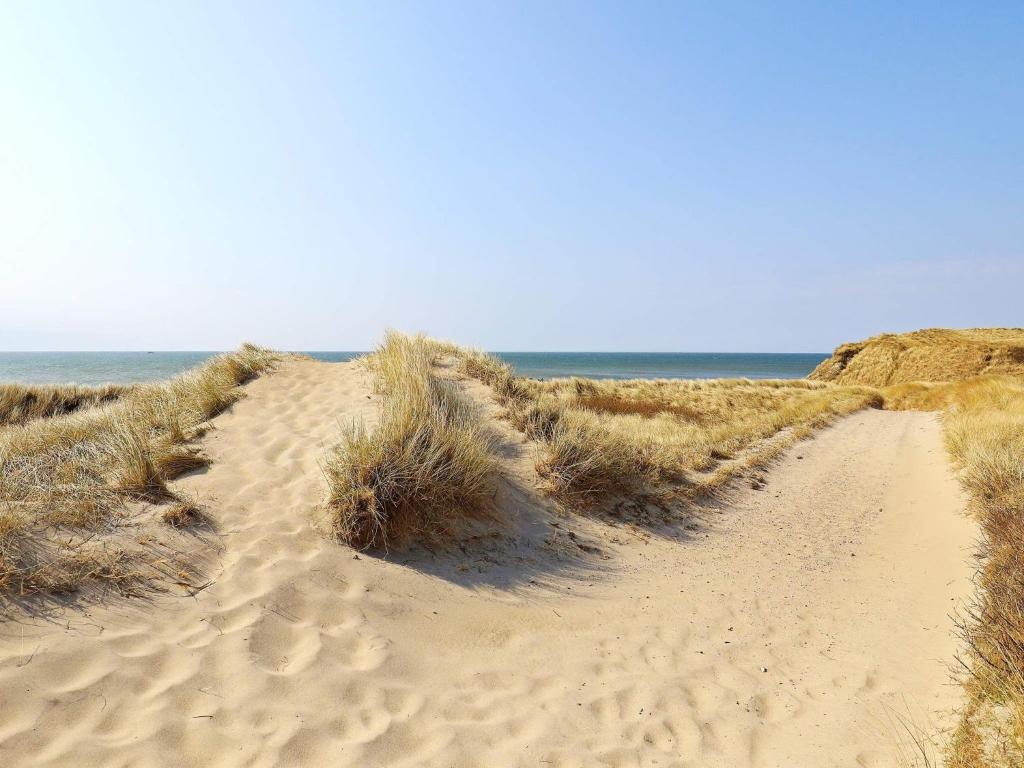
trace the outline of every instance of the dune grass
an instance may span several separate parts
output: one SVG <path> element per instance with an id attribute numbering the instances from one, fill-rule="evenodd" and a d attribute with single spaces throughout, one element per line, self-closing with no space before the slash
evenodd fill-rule
<path id="1" fill-rule="evenodd" d="M 134 389 L 130 386 L 110 385 L 95 387 L 84 387 L 73 385 L 27 385 L 15 383 L 0 384 L 0 426 L 24 424 L 35 419 L 56 417 L 111 403 L 126 396 Z"/>
<path id="2" fill-rule="evenodd" d="M 940 411 L 946 443 L 981 527 L 977 596 L 959 625 L 966 643 L 964 686 L 968 699 L 947 749 L 947 764 L 954 768 L 1007 768 L 1024 765 L 1024 331 L 1016 329 L 980 329 L 968 331 L 930 330 L 845 345 L 807 381 L 530 381 L 517 378 L 508 366 L 480 352 L 462 353 L 461 371 L 490 385 L 512 422 L 542 443 L 544 454 L 537 468 L 556 477 L 556 487 L 603 493 L 681 474 L 692 493 L 706 493 L 748 467 L 764 464 L 786 446 L 844 414 L 866 407 Z"/>
<path id="3" fill-rule="evenodd" d="M 902 334 L 885 334 L 862 341 L 841 345 L 809 375 L 810 379 L 846 384 L 859 384 L 878 387 L 916 381 L 941 382 L 962 380 L 976 376 L 1004 374 L 1024 376 L 1024 328 L 982 328 L 978 329 L 928 329 Z"/>
<path id="4" fill-rule="evenodd" d="M 962 617 L 960 629 L 967 648 L 962 679 L 967 699 L 948 747 L 947 764 L 952 768 L 1009 768 L 1024 765 L 1024 379 L 1008 376 L 983 376 L 945 383 L 921 382 L 902 384 L 882 389 L 889 408 L 941 410 L 947 447 L 969 496 L 971 510 L 981 526 L 976 596 Z"/>
<path id="5" fill-rule="evenodd" d="M 201 432 L 204 423 L 241 397 L 240 385 L 273 367 L 280 358 L 278 354 L 247 344 L 235 352 L 221 355 L 166 383 L 136 386 L 108 405 L 61 416 L 34 420 L 0 429 L 0 588 L 23 594 L 38 591 L 69 590 L 89 578 L 121 579 L 126 555 L 104 538 L 102 548 L 89 548 L 89 544 L 134 502 L 162 503 L 175 498 L 165 483 L 182 473 L 205 465 L 207 460 L 187 444 Z"/>
<path id="6" fill-rule="evenodd" d="M 791 380 L 754 381 L 746 380 L 676 381 L 662 380 L 600 381 L 573 379 L 534 381 L 516 377 L 510 367 L 494 357 L 478 351 L 460 352 L 460 371 L 489 385 L 513 424 L 542 444 L 543 451 L 537 467 L 555 493 L 595 500 L 612 493 L 626 492 L 668 482 L 694 496 L 714 490 L 742 470 L 763 465 L 787 445 L 845 414 L 867 407 L 880 407 L 882 400 L 876 389 L 865 387 L 840 387 L 818 382 Z"/>
<path id="7" fill-rule="evenodd" d="M 446 348 L 421 336 L 412 337 L 391 332 L 377 350 L 365 359 L 381 398 L 380 421 L 372 431 L 359 421 L 344 429 L 340 444 L 330 453 L 324 467 L 330 490 L 328 506 L 334 534 L 358 549 L 383 548 L 402 543 L 415 535 L 417 539 L 440 539 L 462 520 L 483 513 L 491 497 L 495 464 L 491 440 L 472 402 L 464 396 L 455 382 L 439 376 L 434 364 Z"/>
<path id="8" fill-rule="evenodd" d="M 512 424 L 543 446 L 543 452 L 536 465 L 537 472 L 547 480 L 549 488 L 553 493 L 583 501 L 591 501 L 658 480 L 663 467 L 656 455 L 657 446 L 652 442 L 614 432 L 588 412 L 543 392 L 540 383 L 517 377 L 509 365 L 483 352 L 455 348 L 454 352 L 461 372 L 488 385 Z"/>
<path id="9" fill-rule="evenodd" d="M 841 347 L 812 373 L 813 378 L 836 381 L 856 381 L 878 386 L 888 409 L 937 411 L 941 414 L 947 448 L 969 497 L 970 508 L 980 527 L 975 596 L 959 620 L 966 650 L 961 678 L 967 699 L 947 747 L 946 762 L 952 768 L 1007 768 L 1024 765 L 1024 329 L 985 329 L 953 330 L 931 329 L 907 334 L 885 335 Z"/>

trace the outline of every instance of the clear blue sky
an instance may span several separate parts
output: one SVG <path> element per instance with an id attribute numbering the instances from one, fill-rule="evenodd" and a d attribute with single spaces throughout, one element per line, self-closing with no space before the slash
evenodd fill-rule
<path id="1" fill-rule="evenodd" d="M 288 349 L 365 349 L 389 326 L 501 350 L 817 351 L 878 332 L 932 326 L 1024 325 L 1024 4 L 1018 3 L 365 3 L 4 3 L 0 23 L 0 349 L 219 349 L 247 339 Z"/>

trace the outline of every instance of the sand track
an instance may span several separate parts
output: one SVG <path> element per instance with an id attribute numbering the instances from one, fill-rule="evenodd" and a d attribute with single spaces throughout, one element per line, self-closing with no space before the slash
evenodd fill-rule
<path id="1" fill-rule="evenodd" d="M 178 485 L 207 502 L 218 529 L 210 586 L 196 595 L 71 610 L 58 621 L 10 620 L 0 626 L 0 762 L 5 765 L 674 766 L 891 766 L 898 738 L 892 713 L 938 723 L 957 699 L 945 673 L 955 651 L 950 613 L 969 588 L 968 558 L 973 532 L 943 452 L 939 425 L 932 415 L 873 411 L 856 414 L 788 452 L 770 472 L 764 490 L 744 490 L 685 539 L 638 536 L 594 522 L 555 520 L 547 508 L 487 546 L 436 557 L 360 557 L 314 533 L 309 518 L 325 492 L 318 461 L 337 435 L 337 419 L 375 414 L 364 375 L 352 364 L 294 363 L 247 386 L 248 397 L 219 419 L 204 443 L 215 464 Z M 600 545 L 605 556 L 566 557 L 543 543 L 553 521 Z M 520 506 L 540 503 L 520 476 L 503 492 Z"/>

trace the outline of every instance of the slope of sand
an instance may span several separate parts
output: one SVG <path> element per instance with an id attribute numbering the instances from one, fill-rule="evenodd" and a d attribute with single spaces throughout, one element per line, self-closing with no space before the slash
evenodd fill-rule
<path id="1" fill-rule="evenodd" d="M 807 378 L 843 384 L 861 384 L 878 387 L 907 383 L 956 381 L 983 375 L 1024 375 L 1024 328 L 983 328 L 961 329 L 930 328 L 907 333 L 883 334 L 861 341 L 842 344 L 809 374 Z"/>
<path id="2" fill-rule="evenodd" d="M 293 362 L 246 387 L 249 397 L 218 418 L 204 445 L 215 464 L 177 486 L 206 500 L 217 528 L 208 586 L 195 594 L 72 609 L 54 620 L 12 616 L 0 625 L 0 764 L 15 765 L 142 766 L 811 766 L 892 765 L 900 740 L 899 717 L 934 726 L 957 699 L 946 673 L 955 651 L 949 614 L 968 589 L 972 527 L 962 515 L 962 498 L 947 466 L 936 419 L 928 414 L 871 411 L 853 415 L 789 451 L 772 469 L 763 490 L 747 490 L 671 538 L 558 515 L 533 490 L 528 445 L 500 424 L 508 470 L 498 500 L 512 509 L 512 527 L 441 554 L 396 555 L 390 561 L 355 553 L 316 534 L 310 516 L 325 493 L 318 462 L 338 433 L 338 420 L 375 414 L 365 375 L 354 365 Z"/>

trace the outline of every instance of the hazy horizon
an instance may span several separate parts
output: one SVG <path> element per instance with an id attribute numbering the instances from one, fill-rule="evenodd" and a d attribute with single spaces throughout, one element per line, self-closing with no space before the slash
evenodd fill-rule
<path id="1" fill-rule="evenodd" d="M 576 377 L 603 379 L 670 378 L 706 379 L 711 378 L 803 378 L 828 357 L 828 353 L 633 352 L 579 351 L 492 351 L 522 376 L 542 379 Z M 0 384 L 7 382 L 26 384 L 79 384 L 84 385 L 121 384 L 168 379 L 201 365 L 218 351 L 177 350 L 173 351 L 50 351 L 0 352 Z M 303 350 L 310 358 L 327 363 L 347 362 L 365 352 L 359 351 Z"/>
<path id="2" fill-rule="evenodd" d="M 368 349 L 389 326 L 490 349 L 544 351 L 828 352 L 842 342 L 923 327 L 1019 326 L 1019 286 L 1024 283 L 1024 102 L 1023 5 L 936 7 L 931 4 L 520 4 L 179 3 L 7 4 L 0 12 L 0 249 L 5 287 L 0 308 L 0 350 L 228 350 L 246 339 L 279 349 Z"/>
<path id="3" fill-rule="evenodd" d="M 924 326 L 899 330 L 886 330 L 865 336 L 840 340 L 825 349 L 623 349 L 596 348 L 556 349 L 500 349 L 477 345 L 467 345 L 490 353 L 507 354 L 695 354 L 720 354 L 753 355 L 758 354 L 829 355 L 841 344 L 861 341 L 880 334 L 897 334 L 929 329 Z M 226 347 L 194 348 L 128 347 L 94 348 L 0 348 L 0 353 L 22 354 L 39 353 L 62 353 L 77 354 L 100 353 L 214 353 L 228 352 L 247 342 L 265 346 L 258 339 L 242 338 L 235 344 Z M 305 352 L 362 353 L 371 351 L 384 337 L 384 330 L 371 343 L 363 347 L 345 346 L 316 348 L 305 346 L 281 346 L 272 348 L 283 351 L 301 353 Z M 1004 326 L 930 326 L 930 328 L 944 328 L 956 330 L 968 330 L 973 328 L 992 327 L 1014 328 L 1023 326 L 1008 325 Z M 461 343 L 459 339 L 446 338 L 423 330 L 392 329 L 408 333 L 424 333 L 443 340 Z"/>
<path id="4" fill-rule="evenodd" d="M 555 350 L 523 349 L 484 349 L 491 354 L 601 354 L 666 355 L 755 355 L 759 354 L 774 355 L 801 355 L 830 354 L 832 350 L 770 350 L 762 351 L 740 350 L 652 350 L 570 349 Z M 134 348 L 132 349 L 2 349 L 0 353 L 17 354 L 109 354 L 190 353 L 218 353 L 229 352 L 234 348 L 200 349 L 176 349 Z M 344 348 L 332 349 L 281 348 L 281 351 L 300 353 L 366 353 L 371 351 L 372 346 L 360 349 L 348 349 Z"/>

